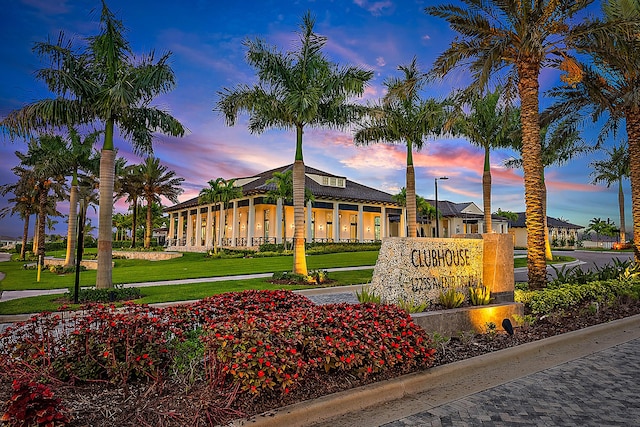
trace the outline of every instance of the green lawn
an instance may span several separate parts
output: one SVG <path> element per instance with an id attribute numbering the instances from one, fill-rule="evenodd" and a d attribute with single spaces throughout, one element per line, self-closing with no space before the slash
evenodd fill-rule
<path id="1" fill-rule="evenodd" d="M 294 286 L 268 283 L 267 279 L 246 279 L 242 280 L 236 280 L 179 285 L 143 287 L 141 290 L 143 297 L 134 301 L 139 303 L 148 304 L 163 302 L 184 301 L 201 299 L 215 294 L 254 289 L 285 289 L 289 290 L 308 289 L 308 286 L 300 285 Z M 8 315 L 46 311 L 54 311 L 65 302 L 60 300 L 64 295 L 48 295 L 12 300 L 0 303 L 0 314 Z M 330 286 L 336 286 L 369 283 L 374 269 L 359 270 L 330 273 L 329 277 L 334 280 Z"/>
<path id="2" fill-rule="evenodd" d="M 292 256 L 253 258 L 209 259 L 198 253 L 185 253 L 183 257 L 164 261 L 126 260 L 116 259 L 112 277 L 114 284 L 210 277 L 215 277 L 259 273 L 268 273 L 280 271 L 290 271 L 292 266 Z M 50 289 L 74 287 L 75 274 L 57 275 L 45 270 L 41 274 L 41 281 L 37 282 L 37 270 L 24 270 L 22 262 L 11 261 L 0 264 L 0 270 L 7 275 L 0 285 L 0 290 Z M 337 267 L 345 267 L 375 265 L 378 253 L 377 251 L 339 253 L 307 256 L 308 269 L 323 269 Z M 91 286 L 95 285 L 96 271 L 87 270 L 80 273 L 80 286 Z"/>

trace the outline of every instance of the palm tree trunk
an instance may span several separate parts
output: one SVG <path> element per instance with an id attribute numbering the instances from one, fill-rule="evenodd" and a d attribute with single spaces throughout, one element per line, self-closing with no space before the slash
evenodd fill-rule
<path id="1" fill-rule="evenodd" d="M 112 149 L 103 149 L 101 153 L 100 163 L 99 214 L 99 223 L 97 249 L 98 259 L 97 267 L 96 284 L 96 289 L 107 289 L 113 287 L 112 278 L 112 225 L 113 203 L 113 192 L 115 172 L 115 151 Z M 111 138 L 112 138 L 113 127 L 106 126 L 107 134 L 111 128 Z M 109 135 L 105 135 L 106 140 Z"/>
<path id="2" fill-rule="evenodd" d="M 22 244 L 20 254 L 20 258 L 23 262 L 25 260 L 26 248 L 26 242 L 27 244 L 29 226 L 30 216 L 31 216 L 30 212 L 26 212 L 25 215 L 23 230 Z"/>
<path id="3" fill-rule="evenodd" d="M 416 218 L 417 212 L 416 201 L 415 178 L 414 165 L 407 165 L 406 174 L 406 195 L 407 217 L 408 237 L 416 237 L 416 224 L 417 220 Z"/>
<path id="4" fill-rule="evenodd" d="M 132 209 L 132 239 L 131 248 L 135 248 L 137 241 L 137 229 L 138 209 L 137 198 L 134 198 Z"/>
<path id="5" fill-rule="evenodd" d="M 545 256 L 546 260 L 552 260 L 553 258 L 551 247 L 549 239 L 548 222 L 547 213 L 547 194 L 546 183 L 543 175 L 542 184 L 542 188 L 543 194 L 542 198 L 543 208 L 544 233 L 545 245 Z"/>
<path id="6" fill-rule="evenodd" d="M 77 224 L 78 188 L 77 183 L 72 182 L 69 199 L 69 212 L 67 236 L 67 242 L 65 262 L 64 266 L 68 268 L 75 265 L 76 240 L 77 232 L 76 234 Z M 78 179 L 74 177 L 74 182 Z"/>
<path id="7" fill-rule="evenodd" d="M 39 226 L 39 220 L 40 216 L 37 212 L 36 215 L 34 227 L 34 237 L 32 245 L 32 250 L 31 250 L 33 254 L 37 254 L 38 246 Z M 38 210 L 39 212 L 39 207 Z"/>
<path id="8" fill-rule="evenodd" d="M 624 194 L 622 184 L 622 179 L 619 180 L 618 191 L 619 214 L 620 218 L 620 229 L 619 233 L 620 239 L 620 243 L 624 243 L 626 242 L 625 207 Z"/>
<path id="9" fill-rule="evenodd" d="M 633 243 L 635 262 L 640 263 L 640 108 L 634 107 L 625 109 L 626 126 L 628 141 L 630 174 L 632 203 Z"/>
<path id="10" fill-rule="evenodd" d="M 485 233 L 492 233 L 491 202 L 491 190 L 492 180 L 490 168 L 490 162 L 489 147 L 485 145 L 484 168 L 482 180 L 483 198 L 484 219 L 485 223 Z"/>
<path id="11" fill-rule="evenodd" d="M 152 229 L 152 205 L 153 201 L 149 198 L 147 200 L 146 224 L 144 244 L 144 248 L 149 249 L 151 245 Z"/>
<path id="12" fill-rule="evenodd" d="M 217 254 L 218 252 L 218 247 L 217 243 L 218 238 L 217 237 L 218 233 L 216 231 L 216 227 L 218 220 L 217 222 L 215 218 L 215 214 L 214 212 L 213 219 L 213 244 L 214 254 Z M 219 209 L 219 212 L 221 212 L 221 209 Z"/>
<path id="13" fill-rule="evenodd" d="M 522 58 L 518 66 L 518 89 L 521 102 L 522 148 L 522 154 L 524 174 L 528 261 L 527 259 L 528 275 L 528 281 L 530 289 L 540 289 L 546 286 L 546 273 L 542 189 L 542 169 L 539 112 L 539 84 L 538 80 L 540 65 L 534 58 Z"/>
<path id="14" fill-rule="evenodd" d="M 293 166 L 293 188 L 294 210 L 294 228 L 293 271 L 295 274 L 308 275 L 306 259 L 304 231 L 304 199 L 305 177 L 305 166 L 303 160 L 296 159 Z M 300 140 L 302 136 L 302 130 L 300 127 L 298 130 Z"/>

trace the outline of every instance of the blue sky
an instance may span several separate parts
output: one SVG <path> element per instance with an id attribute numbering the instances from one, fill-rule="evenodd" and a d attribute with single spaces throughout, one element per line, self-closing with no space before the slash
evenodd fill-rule
<path id="1" fill-rule="evenodd" d="M 245 63 L 243 39 L 259 37 L 283 51 L 292 48 L 297 39 L 296 32 L 305 11 L 310 10 L 316 17 L 316 32 L 328 37 L 325 53 L 331 60 L 342 65 L 358 65 L 374 71 L 374 76 L 360 102 L 376 100 L 383 95 L 383 80 L 398 75 L 397 65 L 409 63 L 414 55 L 425 72 L 455 36 L 445 22 L 424 14 L 424 7 L 443 2 L 412 0 L 225 1 L 109 0 L 108 5 L 128 30 L 127 37 L 135 54 L 170 51 L 178 85 L 173 91 L 157 99 L 155 104 L 168 110 L 190 130 L 184 138 L 157 137 L 154 143 L 156 157 L 185 180 L 180 201 L 195 197 L 209 179 L 245 176 L 294 162 L 295 134 L 271 129 L 258 136 L 247 131 L 247 117 L 243 116 L 235 127 L 227 127 L 222 116 L 213 111 L 219 89 L 241 83 L 252 84 L 256 82 L 255 72 Z M 85 36 L 98 34 L 100 2 L 96 0 L 4 0 L 0 52 L 0 117 L 33 101 L 51 96 L 42 83 L 34 79 L 34 72 L 45 65 L 31 50 L 35 41 L 55 40 L 60 30 L 79 41 Z M 304 136 L 304 160 L 308 165 L 393 194 L 405 185 L 406 152 L 403 145 L 354 146 L 351 133 L 321 129 L 307 129 Z M 447 176 L 451 179 L 438 183 L 438 198 L 459 202 L 474 202 L 482 208 L 482 151 L 462 139 L 438 138 L 428 141 L 420 152 L 414 155 L 417 193 L 426 198 L 434 198 L 434 177 Z M 586 226 L 593 217 L 610 218 L 618 225 L 617 189 L 591 184 L 589 163 L 603 155 L 597 152 L 564 166 L 547 168 L 548 215 Z M 493 197 L 491 210 L 525 211 L 522 171 L 503 168 L 502 162 L 515 154 L 508 149 L 492 152 Z M 27 151 L 25 142 L 0 140 L 0 185 L 16 181 L 10 169 L 18 163 L 14 151 Z M 464 87 L 468 79 L 464 71 L 457 71 L 445 80 L 426 87 L 422 96 L 441 98 L 449 94 L 452 89 Z M 0 236 L 21 236 L 22 223 L 16 216 L 0 219 Z M 132 153 L 127 142 L 118 137 L 115 142 L 120 154 L 135 163 L 143 160 Z M 546 70 L 541 74 L 541 88 L 548 89 L 558 81 L 558 72 Z M 59 217 L 56 232 L 63 234 L 67 225 Z M 630 189 L 625 187 L 630 224 Z M 585 129 L 585 138 L 592 138 L 595 129 Z M 62 202 L 58 209 L 65 214 L 69 208 Z M 124 213 L 126 207 L 118 202 L 116 210 Z M 0 199 L 0 207 L 8 206 L 6 199 Z M 541 95 L 542 107 L 548 101 Z"/>

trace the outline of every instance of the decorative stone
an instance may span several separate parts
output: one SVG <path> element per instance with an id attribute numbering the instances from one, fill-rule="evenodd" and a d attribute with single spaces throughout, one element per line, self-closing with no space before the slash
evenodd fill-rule
<path id="1" fill-rule="evenodd" d="M 483 240 L 462 238 L 453 239 L 431 238 L 388 238 L 383 240 L 369 290 L 382 298 L 383 303 L 396 303 L 403 301 L 423 302 L 436 300 L 442 291 L 456 289 L 466 293 L 469 287 L 483 284 Z"/>

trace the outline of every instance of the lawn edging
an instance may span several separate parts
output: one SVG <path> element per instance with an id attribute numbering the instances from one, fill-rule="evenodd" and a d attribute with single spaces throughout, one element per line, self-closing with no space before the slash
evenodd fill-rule
<path id="1" fill-rule="evenodd" d="M 244 419 L 238 419 L 228 425 L 237 427 L 244 426 L 266 427 L 275 426 L 303 426 L 326 421 L 347 414 L 419 394 L 427 396 L 421 408 L 425 410 L 469 395 L 605 349 L 640 337 L 640 314 L 625 318 L 505 349 L 464 360 L 432 368 L 426 371 L 407 375 L 398 378 L 353 389 L 302 402 Z"/>

